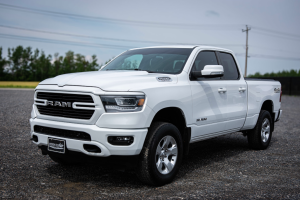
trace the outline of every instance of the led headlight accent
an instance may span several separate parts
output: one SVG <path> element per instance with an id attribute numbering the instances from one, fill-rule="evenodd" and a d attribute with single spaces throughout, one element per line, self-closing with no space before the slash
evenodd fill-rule
<path id="1" fill-rule="evenodd" d="M 135 98 L 115 98 L 115 100 L 118 106 L 136 106 L 137 102 Z"/>
<path id="2" fill-rule="evenodd" d="M 141 111 L 143 107 L 145 100 L 145 96 L 100 96 L 101 100 L 106 111 L 111 113 L 114 112 L 134 112 Z"/>

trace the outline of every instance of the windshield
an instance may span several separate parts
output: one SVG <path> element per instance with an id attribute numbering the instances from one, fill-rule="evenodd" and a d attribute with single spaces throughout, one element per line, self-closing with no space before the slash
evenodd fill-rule
<path id="1" fill-rule="evenodd" d="M 150 73 L 158 73 L 177 74 L 181 72 L 189 56 L 193 49 L 191 48 L 150 48 L 148 49 L 142 49 L 132 50 L 125 52 L 119 56 L 101 70 L 101 71 L 110 70 L 136 70 L 147 71 Z"/>

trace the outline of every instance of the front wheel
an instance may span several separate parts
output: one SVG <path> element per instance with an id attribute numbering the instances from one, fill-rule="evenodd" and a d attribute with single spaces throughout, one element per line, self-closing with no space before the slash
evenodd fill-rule
<path id="1" fill-rule="evenodd" d="M 143 182 L 147 184 L 154 185 L 163 185 L 172 181 L 176 175 L 179 169 L 181 162 L 183 154 L 183 145 L 182 138 L 179 131 L 176 126 L 172 124 L 163 122 L 154 122 L 149 129 L 144 145 L 139 158 L 137 174 L 138 178 Z"/>
<path id="2" fill-rule="evenodd" d="M 271 128 L 273 123 L 272 118 L 269 112 L 265 110 L 262 110 L 260 113 L 257 123 L 254 129 L 250 131 L 249 132 L 247 138 L 248 136 L 248 141 L 250 148 L 258 150 L 262 150 L 267 148 L 268 147 L 271 140 L 272 134 Z"/>

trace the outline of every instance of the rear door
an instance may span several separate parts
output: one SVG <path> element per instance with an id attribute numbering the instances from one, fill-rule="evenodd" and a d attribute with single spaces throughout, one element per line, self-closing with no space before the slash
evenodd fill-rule
<path id="1" fill-rule="evenodd" d="M 247 111 L 247 86 L 245 81 L 240 74 L 236 63 L 234 57 L 230 53 L 224 52 L 217 52 L 218 57 L 220 62 L 224 69 L 224 76 L 221 78 L 226 82 L 227 96 L 227 121 L 225 126 L 225 130 L 234 132 L 240 129 L 243 125 L 246 117 Z"/>

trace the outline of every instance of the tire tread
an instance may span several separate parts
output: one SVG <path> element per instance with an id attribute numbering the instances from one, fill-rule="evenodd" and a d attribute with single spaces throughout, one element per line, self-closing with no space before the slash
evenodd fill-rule
<path id="1" fill-rule="evenodd" d="M 271 116 L 269 112 L 265 110 L 261 110 L 256 126 L 255 125 L 254 129 L 250 130 L 247 137 L 250 148 L 257 150 L 263 150 L 267 148 L 271 139 L 272 134 L 270 131 L 270 139 L 267 145 L 263 145 L 261 141 L 261 125 L 265 115 L 269 115 L 271 125 L 273 122 Z"/>
<path id="2" fill-rule="evenodd" d="M 172 180 L 176 175 L 179 169 L 182 160 L 183 152 L 183 144 L 182 137 L 177 127 L 171 123 L 163 122 L 153 122 L 149 129 L 149 130 L 139 157 L 138 165 L 136 174 L 141 181 L 149 185 L 160 186 L 168 183 L 172 181 Z M 165 131 L 172 131 L 173 136 L 176 140 L 178 148 L 177 160 L 172 172 L 169 174 L 162 176 L 157 170 L 155 164 L 152 159 L 153 151 L 156 151 L 156 144 L 159 140 L 160 136 L 165 134 Z"/>
<path id="3" fill-rule="evenodd" d="M 168 123 L 162 122 L 154 122 L 149 129 L 148 133 L 143 146 L 142 150 L 140 154 L 140 162 L 138 162 L 138 166 L 137 173 L 139 179 L 143 182 L 150 185 L 155 185 L 155 181 L 151 175 L 150 172 L 151 171 L 150 168 L 151 168 L 148 157 L 149 155 L 150 148 L 151 142 L 152 142 L 156 132 L 159 128 Z"/>

